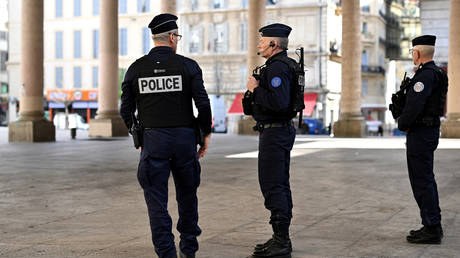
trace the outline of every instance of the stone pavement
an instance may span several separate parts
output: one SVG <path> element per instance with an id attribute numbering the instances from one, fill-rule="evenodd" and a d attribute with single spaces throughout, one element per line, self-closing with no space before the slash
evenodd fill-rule
<path id="1" fill-rule="evenodd" d="M 0 126 L 0 257 L 124 257 L 156 257 L 151 242 L 146 208 L 142 192 L 136 177 L 138 151 L 131 147 L 131 138 L 99 139 L 88 139 L 86 131 L 78 131 L 77 140 L 71 140 L 67 131 L 58 131 L 56 143 L 7 143 L 7 129 Z M 460 172 L 459 168 L 460 140 L 443 139 L 436 154 L 435 171 L 438 183 L 445 235 L 442 245 L 412 245 L 405 242 L 407 230 L 419 227 L 418 209 L 411 193 L 405 161 L 404 138 L 382 138 L 342 139 L 298 136 L 291 164 L 291 182 L 294 204 L 292 228 L 293 257 L 460 257 Z M 257 136 L 213 135 L 212 144 L 208 154 L 202 161 L 202 178 L 199 190 L 200 223 L 203 233 L 199 238 L 200 249 L 196 257 L 247 257 L 255 244 L 270 237 L 270 226 L 266 223 L 269 213 L 264 208 L 257 180 Z M 170 181 L 170 198 L 169 207 L 173 221 L 178 221 L 173 182 Z M 174 231 L 177 240 L 179 234 Z"/>

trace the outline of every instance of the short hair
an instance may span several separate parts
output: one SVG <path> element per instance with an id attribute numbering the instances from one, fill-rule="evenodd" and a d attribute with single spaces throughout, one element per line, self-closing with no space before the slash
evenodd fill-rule
<path id="1" fill-rule="evenodd" d="M 420 45 L 416 46 L 418 51 L 419 51 L 421 56 L 425 58 L 433 58 L 435 50 L 435 47 L 430 45 Z"/>
<path id="2" fill-rule="evenodd" d="M 169 41 L 169 35 L 172 34 L 177 34 L 178 30 L 179 29 L 175 29 L 168 31 L 157 34 L 153 34 L 152 37 L 153 40 L 157 42 L 168 43 Z"/>
<path id="3" fill-rule="evenodd" d="M 275 37 L 274 40 L 277 41 L 278 45 L 278 47 L 284 50 L 287 50 L 288 48 L 289 39 L 286 37 L 287 38 L 282 37 L 284 38 L 279 37 Z"/>

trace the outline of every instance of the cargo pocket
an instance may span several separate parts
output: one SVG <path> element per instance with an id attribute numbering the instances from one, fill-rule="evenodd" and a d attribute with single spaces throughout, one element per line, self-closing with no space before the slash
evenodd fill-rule
<path id="1" fill-rule="evenodd" d="M 201 168 L 197 154 L 194 161 L 194 179 L 195 185 L 197 188 L 200 184 L 201 170 Z"/>

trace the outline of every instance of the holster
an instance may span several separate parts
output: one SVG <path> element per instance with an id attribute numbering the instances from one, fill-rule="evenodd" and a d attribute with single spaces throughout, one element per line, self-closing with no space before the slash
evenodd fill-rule
<path id="1" fill-rule="evenodd" d="M 193 123 L 193 127 L 195 132 L 196 139 L 196 143 L 201 146 L 205 145 L 204 144 L 204 135 L 202 130 L 201 129 L 199 124 L 199 120 L 196 118 L 195 118 Z"/>
<path id="2" fill-rule="evenodd" d="M 143 130 L 140 126 L 132 124 L 134 125 L 132 126 L 131 131 L 130 129 L 133 139 L 134 146 L 137 150 L 138 148 L 143 146 Z"/>
<path id="3" fill-rule="evenodd" d="M 245 115 L 252 115 L 254 114 L 252 106 L 253 104 L 253 95 L 249 90 L 247 91 L 246 91 L 242 100 L 243 111 Z"/>

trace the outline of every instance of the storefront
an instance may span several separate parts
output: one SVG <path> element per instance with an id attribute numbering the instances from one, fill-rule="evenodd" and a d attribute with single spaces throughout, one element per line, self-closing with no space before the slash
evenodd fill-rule
<path id="1" fill-rule="evenodd" d="M 98 99 L 98 90 L 48 90 L 46 95 L 46 99 L 48 103 L 49 119 L 51 122 L 53 119 L 53 114 L 60 112 L 65 112 L 65 109 L 68 108 L 69 113 L 77 113 L 83 117 L 88 124 L 91 119 L 95 117 L 98 106 L 97 97 Z"/>

